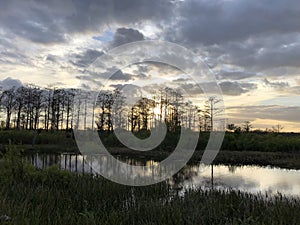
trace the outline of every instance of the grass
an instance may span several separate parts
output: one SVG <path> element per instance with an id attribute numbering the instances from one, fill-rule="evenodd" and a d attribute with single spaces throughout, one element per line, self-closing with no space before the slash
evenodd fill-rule
<path id="1" fill-rule="evenodd" d="M 282 168 L 291 169 L 300 169 L 300 153 L 276 152 L 269 152 L 247 151 L 231 151 L 221 150 L 216 157 L 213 162 L 216 165 L 222 164 L 227 165 L 246 165 L 269 166 L 278 167 Z M 161 161 L 169 156 L 169 152 L 155 151 L 139 152 L 137 155 L 136 151 L 125 148 L 110 148 L 109 151 L 112 155 L 132 158 L 136 158 L 142 160 L 150 160 Z M 192 164 L 199 163 L 203 154 L 203 151 L 196 151 L 188 164 Z"/>
<path id="2" fill-rule="evenodd" d="M 221 150 L 214 162 L 216 164 L 247 165 L 256 165 L 265 166 L 267 165 L 292 169 L 300 169 L 300 134 L 252 133 L 226 133 Z M 37 135 L 36 141 L 36 145 L 32 147 L 32 139 L 34 135 L 34 131 L 0 130 L 0 150 L 5 153 L 5 147 L 8 143 L 8 140 L 17 145 L 17 148 L 22 149 L 26 152 L 59 153 L 68 152 L 78 153 L 78 149 L 76 143 L 71 134 L 64 131 L 47 132 L 43 131 Z M 166 158 L 172 151 L 177 144 L 180 133 L 168 133 L 162 144 L 157 148 L 151 151 L 143 152 L 138 153 L 124 147 L 113 133 L 100 133 L 101 140 L 113 155 L 129 156 L 128 157 L 150 159 L 160 161 Z M 201 158 L 209 137 L 209 133 L 201 133 L 199 139 L 196 151 L 190 163 L 198 162 Z M 141 138 L 148 136 L 149 132 L 143 131 L 135 135 Z"/>
<path id="3" fill-rule="evenodd" d="M 293 153 L 297 152 L 300 153 L 300 134 L 296 133 L 284 133 L 280 134 L 274 133 L 255 133 L 251 132 L 249 133 L 226 133 L 221 149 L 223 150 L 238 151 L 250 151 L 273 152 L 288 152 Z M 43 131 L 38 132 L 36 139 L 36 145 L 39 146 L 57 146 L 62 149 L 62 148 L 69 147 L 76 148 L 76 143 L 72 134 L 73 133 L 62 131 Z M 26 130 L 0 130 L 0 144 L 4 145 L 8 144 L 8 140 L 17 145 L 32 145 L 32 141 L 34 137 L 34 131 Z M 164 140 L 156 150 L 171 152 L 177 144 L 181 133 L 172 133 L 168 132 Z M 114 133 L 98 133 L 104 145 L 113 148 L 124 147 L 117 138 Z M 197 150 L 204 150 L 210 135 L 209 133 L 200 133 L 197 148 Z M 149 136 L 149 131 L 143 131 L 135 134 L 137 137 L 143 139 Z M 57 149 L 52 150 L 57 152 Z"/>
<path id="4" fill-rule="evenodd" d="M 60 171 L 56 165 L 45 170 L 39 170 L 23 163 L 19 150 L 10 146 L 1 161 L 0 166 L 0 216 L 5 215 L 10 218 L 6 221 L 0 219 L 0 224 L 61 225 L 80 224 L 143 224 L 147 225 L 158 224 L 185 224 L 189 225 L 202 224 L 300 224 L 300 198 L 287 198 L 279 194 L 271 199 L 267 200 L 265 195 L 254 195 L 246 193 L 230 191 L 204 190 L 187 190 L 184 196 L 180 195 L 165 182 L 145 187 L 132 187 L 120 185 L 109 181 L 101 177 L 94 177 L 90 175 L 79 175 L 64 171 Z"/>

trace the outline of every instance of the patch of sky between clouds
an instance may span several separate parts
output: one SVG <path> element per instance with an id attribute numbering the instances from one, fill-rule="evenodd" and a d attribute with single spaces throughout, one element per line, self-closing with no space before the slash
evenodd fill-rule
<path id="1" fill-rule="evenodd" d="M 107 30 L 103 33 L 105 34 L 101 36 L 93 36 L 92 39 L 104 42 L 105 43 L 107 43 L 113 40 L 114 34 L 115 33 L 111 30 Z"/>

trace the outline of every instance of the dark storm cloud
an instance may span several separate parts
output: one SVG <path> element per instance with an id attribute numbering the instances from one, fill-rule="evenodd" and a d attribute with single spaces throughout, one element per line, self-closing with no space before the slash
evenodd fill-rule
<path id="1" fill-rule="evenodd" d="M 200 44 L 198 43 L 205 44 L 223 43 L 229 41 L 243 40 L 249 37 L 264 34 L 268 34 L 292 32 L 300 32 L 300 5 L 298 1 L 294 0 L 280 1 L 282 0 L 247 0 L 241 1 L 235 0 L 231 1 L 215 0 L 217 1 L 195 0 L 186 0 L 181 3 L 181 7 L 177 11 L 179 21 L 176 25 L 176 34 L 174 37 L 182 42 Z"/>
<path id="2" fill-rule="evenodd" d="M 263 0 L 225 1 L 219 0 L 215 1 L 197 0 L 187 0 L 180 3 L 175 12 L 176 16 L 175 22 L 166 29 L 166 39 L 183 44 L 189 47 L 194 48 L 200 47 L 205 57 L 205 61 L 213 67 L 224 64 L 235 65 L 247 72 L 243 73 L 220 74 L 220 79 L 226 79 L 223 75 L 229 75 L 228 79 L 232 79 L 237 80 L 256 76 L 258 72 L 271 69 L 280 76 L 282 67 L 300 67 L 300 22 L 300 5 L 299 1 L 293 0 L 284 1 L 278 0 Z M 267 74 L 269 77 L 273 74 Z"/>
<path id="3" fill-rule="evenodd" d="M 139 41 L 144 40 L 144 35 L 137 30 L 130 28 L 118 28 L 115 34 L 111 45 L 114 47 L 124 44 L 136 41 Z"/>
<path id="4" fill-rule="evenodd" d="M 183 42 L 189 44 L 206 44 L 221 43 L 233 41 L 238 41 L 264 34 L 268 35 L 273 34 L 291 33 L 300 31 L 300 5 L 298 1 L 294 0 L 280 1 L 282 0 L 264 0 L 224 1 L 220 0 L 212 1 L 201 0 L 171 1 L 159 0 L 155 1 L 141 0 L 91 0 L 83 1 L 79 0 L 69 1 L 39 1 L 3 0 L 1 3 L 1 26 L 20 36 L 39 43 L 61 42 L 67 40 L 67 34 L 78 32 L 96 31 L 104 25 L 115 23 L 122 25 L 145 21 L 151 21 L 166 27 L 168 39 L 178 42 Z"/>
<path id="5" fill-rule="evenodd" d="M 300 35 L 293 33 L 291 34 L 285 34 L 260 37 L 253 38 L 240 42 L 224 44 L 224 45 L 219 47 L 223 49 L 222 50 L 224 55 L 227 55 L 223 58 L 223 62 L 240 66 L 248 68 L 252 68 L 258 70 L 263 70 L 284 67 L 300 67 L 300 60 L 299 62 L 300 54 Z"/>
<path id="6" fill-rule="evenodd" d="M 75 13 L 70 16 L 66 18 L 66 24 L 71 30 L 78 31 L 86 31 L 90 30 L 97 29 L 102 25 L 105 25 L 111 23 L 125 24 L 137 22 L 143 20 L 150 20 L 157 21 L 162 19 L 167 18 L 171 11 L 169 10 L 172 4 L 167 1 L 163 0 L 152 1 L 144 0 L 99 0 L 90 0 L 86 1 L 76 0 L 74 3 Z"/>
<path id="7" fill-rule="evenodd" d="M 159 20 L 168 17 L 170 11 L 169 9 L 172 4 L 167 1 L 161 0 L 156 1 L 140 0 L 124 0 L 120 1 L 116 0 L 90 0 L 84 1 L 80 0 L 70 1 L 39 1 L 1 0 L 0 19 L 0 25 L 7 31 L 33 42 L 45 44 L 52 43 L 63 42 L 67 40 L 69 34 L 80 32 L 96 31 L 110 23 L 126 24 L 144 20 Z"/>
<path id="8" fill-rule="evenodd" d="M 33 5 L 31 7 L 32 2 L 18 1 L 11 1 L 9 4 L 8 1 L 3 1 L 7 3 L 5 7 L 0 10 L 0 26 L 8 32 L 29 40 L 33 42 L 46 44 L 49 43 L 62 42 L 66 41 L 65 33 L 62 31 L 62 27 L 59 27 L 55 15 L 45 8 L 38 8 Z"/>
<path id="9" fill-rule="evenodd" d="M 229 79 L 239 80 L 238 79 L 250 78 L 252 76 L 260 76 L 265 75 L 269 77 L 272 76 L 293 76 L 299 73 L 300 61 L 300 33 L 288 33 L 286 34 L 282 34 L 265 36 L 261 36 L 249 38 L 243 41 L 240 41 L 225 43 L 221 45 L 215 45 L 212 47 L 206 47 L 207 51 L 211 54 L 207 57 L 210 57 L 219 64 L 218 79 L 226 79 L 227 74 Z M 229 65 L 233 65 L 237 68 L 231 70 L 236 72 L 232 72 L 221 68 L 223 64 Z"/>
<path id="10" fill-rule="evenodd" d="M 2 0 L 0 11 L 0 31 L 2 36 L 14 38 L 4 39 L 0 37 L 0 43 L 6 41 L 10 47 L 18 44 L 18 37 L 43 45 L 70 41 L 75 33 L 87 34 L 87 38 L 92 38 L 94 34 L 101 35 L 108 29 L 111 33 L 117 26 L 118 28 L 109 47 L 114 47 L 125 43 L 147 39 L 139 29 L 146 23 L 153 24 L 163 31 L 158 35 L 160 39 L 170 40 L 194 49 L 204 49 L 206 61 L 210 67 L 227 64 L 237 66 L 242 72 L 221 72 L 217 78 L 222 79 L 240 80 L 256 76 L 260 72 L 269 72 L 268 77 L 274 74 L 282 76 L 282 67 L 300 67 L 300 3 L 296 0 L 245 0 L 241 1 L 235 0 L 228 1 L 222 0 L 211 1 L 203 0 L 170 1 L 162 0 L 151 1 L 145 0 L 90 0 L 40 1 Z M 71 56 L 70 61 L 80 69 L 90 64 L 99 54 L 93 50 L 88 50 L 81 56 L 75 57 Z M 12 57 L 0 58 L 1 63 L 13 63 Z"/>

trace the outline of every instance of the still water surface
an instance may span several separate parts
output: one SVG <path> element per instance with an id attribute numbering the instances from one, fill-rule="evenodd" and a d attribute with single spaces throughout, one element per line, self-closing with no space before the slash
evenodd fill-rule
<path id="1" fill-rule="evenodd" d="M 292 170 L 277 168 L 254 166 L 234 166 L 220 165 L 208 166 L 203 172 L 198 165 L 188 165 L 179 173 L 169 180 L 169 182 L 178 188 L 186 189 L 187 188 L 212 188 L 224 190 L 225 189 L 239 190 L 244 192 L 270 194 L 277 194 L 278 192 L 285 195 L 290 196 L 300 197 L 300 170 Z M 39 168 L 45 168 L 50 166 L 56 164 L 62 169 L 80 173 L 96 173 L 94 169 L 101 166 L 107 159 L 102 157 L 100 158 L 95 157 L 92 161 L 92 165 L 84 161 L 83 157 L 80 155 L 64 154 L 59 155 L 41 154 L 34 154 L 36 155 L 27 156 L 27 159 L 35 166 Z M 126 158 L 118 158 L 121 160 L 129 164 L 138 165 L 154 165 L 158 162 L 152 161 L 141 160 Z M 145 176 L 147 176 L 149 171 L 140 171 Z"/>

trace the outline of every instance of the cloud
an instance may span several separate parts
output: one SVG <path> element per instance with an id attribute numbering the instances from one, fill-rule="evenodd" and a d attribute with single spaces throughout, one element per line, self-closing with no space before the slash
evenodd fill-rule
<path id="1" fill-rule="evenodd" d="M 257 119 L 264 119 L 271 120 L 286 121 L 300 123 L 300 116 L 299 118 L 300 107 L 298 106 L 291 106 L 271 105 L 258 105 L 254 106 L 248 106 L 232 107 L 228 107 L 226 108 L 228 117 L 242 118 L 246 118 L 251 121 Z"/>
<path id="2" fill-rule="evenodd" d="M 211 50 L 209 57 L 211 57 L 221 65 L 224 64 L 234 66 L 238 68 L 237 71 L 247 71 L 248 75 L 252 73 L 257 74 L 266 74 L 269 76 L 276 74 L 280 75 L 285 74 L 287 69 L 298 68 L 300 67 L 299 59 L 300 55 L 300 33 L 282 33 L 272 35 L 266 34 L 254 37 L 250 37 L 244 40 L 232 42 L 224 43 L 220 45 L 217 45 L 212 48 L 206 47 Z M 244 73 L 240 75 L 243 77 Z"/>
<path id="3" fill-rule="evenodd" d="M 182 43 L 193 44 L 203 44 L 208 45 L 215 44 L 219 44 L 231 41 L 240 41 L 252 37 L 264 34 L 274 34 L 300 31 L 300 4 L 294 0 L 288 0 L 284 2 L 280 0 L 265 1 L 255 0 L 233 1 L 227 1 L 219 0 L 215 1 L 197 0 L 187 0 L 182 2 L 176 11 L 178 20 L 175 26 L 171 26 L 169 32 L 169 38 L 173 37 Z M 173 29 L 177 31 L 173 34 Z"/>
<path id="4" fill-rule="evenodd" d="M 132 79 L 133 77 L 132 75 L 128 73 L 124 73 L 120 70 L 117 71 L 117 72 L 113 74 L 110 78 L 110 80 L 126 81 L 127 81 Z"/>
<path id="5" fill-rule="evenodd" d="M 89 87 L 89 89 L 92 87 L 90 87 L 92 83 L 93 84 L 95 84 L 93 85 L 99 88 L 103 86 L 103 85 L 99 80 L 95 79 L 91 76 L 87 75 L 77 75 L 76 78 L 80 80 L 83 88 Z M 84 84 L 82 83 L 89 83 L 90 85 Z"/>
<path id="6" fill-rule="evenodd" d="M 299 96 L 300 94 L 300 85 L 296 86 L 287 86 L 283 87 L 278 90 L 281 95 L 286 96 Z"/>
<path id="7" fill-rule="evenodd" d="M 48 54 L 45 58 L 46 61 L 49 61 L 56 62 L 56 56 L 51 54 Z"/>
<path id="8" fill-rule="evenodd" d="M 196 97 L 202 92 L 190 81 L 184 79 L 183 71 L 176 69 L 176 65 L 184 64 L 185 72 L 189 73 L 191 61 L 182 62 L 181 53 L 170 54 L 166 51 L 159 51 L 151 53 L 154 58 L 159 56 L 173 61 L 175 65 L 169 66 L 158 63 L 147 63 L 124 68 L 115 60 L 107 60 L 105 65 L 98 62 L 96 72 L 89 66 L 108 49 L 127 43 L 135 41 L 157 39 L 171 41 L 189 48 L 201 57 L 216 74 L 224 95 L 239 96 L 244 101 L 244 94 L 260 88 L 259 93 L 268 90 L 273 93 L 267 93 L 266 98 L 272 94 L 283 96 L 287 96 L 291 99 L 300 93 L 299 85 L 300 57 L 300 2 L 293 0 L 261 0 L 218 0 L 214 1 L 202 0 L 167 1 L 163 0 L 150 1 L 146 0 L 66 0 L 40 1 L 2 0 L 0 11 L 0 71 L 3 77 L 21 77 L 26 83 L 34 79 L 38 84 L 62 79 L 66 84 L 75 77 L 79 78 L 91 89 L 102 85 L 103 78 L 109 75 L 118 65 L 120 70 L 111 77 L 112 85 L 120 85 L 133 80 L 140 86 L 145 86 L 152 82 L 158 85 L 165 82 L 171 87 L 170 80 L 179 87 L 186 89 Z M 137 59 L 136 55 L 132 53 L 132 59 Z M 201 80 L 201 70 L 197 78 Z M 208 91 L 211 84 L 206 85 Z"/>
<path id="9" fill-rule="evenodd" d="M 115 67 L 111 67 L 106 70 L 107 71 L 99 72 L 95 72 L 87 70 L 84 72 L 87 76 L 91 76 L 94 79 L 104 79 L 104 80 L 108 79 L 112 81 L 120 81 L 118 82 L 133 80 L 135 76 L 129 73 L 125 73 L 121 70 Z"/>
<path id="10" fill-rule="evenodd" d="M 255 73 L 247 71 L 219 71 L 217 74 L 217 79 L 220 80 L 224 79 L 231 80 L 240 80 L 253 77 L 257 75 L 257 73 Z"/>
<path id="11" fill-rule="evenodd" d="M 290 93 L 296 95 L 300 95 L 300 86 L 295 86 L 293 87 L 292 87 L 289 89 Z"/>
<path id="12" fill-rule="evenodd" d="M 129 106 L 135 104 L 140 98 L 144 96 L 144 92 L 142 87 L 132 84 L 111 84 L 113 85 L 109 85 L 114 88 L 119 89 L 121 90 L 122 94 L 125 98 L 126 105 Z"/>
<path id="13" fill-rule="evenodd" d="M 203 91 L 200 86 L 194 83 L 186 83 L 186 82 L 179 85 L 180 89 L 182 89 L 186 92 L 187 92 L 189 96 L 198 95 L 203 94 Z"/>
<path id="14" fill-rule="evenodd" d="M 1 81 L 0 82 L 0 87 L 4 90 L 5 90 L 9 89 L 13 87 L 17 88 L 23 86 L 22 82 L 20 80 L 11 78 L 12 77 L 9 77 Z"/>
<path id="15" fill-rule="evenodd" d="M 112 47 L 116 47 L 120 45 L 132 42 L 144 40 L 144 35 L 137 30 L 130 28 L 118 28 L 115 33 L 111 46 Z"/>
<path id="16" fill-rule="evenodd" d="M 51 43 L 63 42 L 67 40 L 66 36 L 61 27 L 59 27 L 56 15 L 49 10 L 43 7 L 39 7 L 41 4 L 34 5 L 34 2 L 10 1 L 4 1 L 4 6 L 0 12 L 0 26 L 8 32 L 25 39 L 29 40 L 33 42 L 40 43 L 44 44 Z"/>
<path id="17" fill-rule="evenodd" d="M 222 82 L 219 84 L 224 95 L 228 95 L 235 96 L 242 95 L 240 94 L 246 93 L 257 88 L 257 85 L 252 83 L 242 83 L 236 82 L 224 81 L 226 82 Z"/>
<path id="18" fill-rule="evenodd" d="M 30 57 L 27 56 L 22 52 L 11 44 L 9 40 L 1 39 L 0 37 L 0 62 L 4 63 L 5 64 L 16 64 L 18 63 L 27 65 L 31 63 L 30 61 Z"/>
<path id="19" fill-rule="evenodd" d="M 289 87 L 289 84 L 286 82 L 271 82 L 267 79 L 265 78 L 263 81 L 264 85 L 269 86 L 273 88 L 277 88 L 281 89 L 284 88 Z"/>
<path id="20" fill-rule="evenodd" d="M 96 32 L 108 24 L 123 24 L 134 23 L 143 20 L 153 20 L 158 21 L 164 18 L 168 18 L 172 4 L 167 1 L 159 0 L 152 2 L 145 0 L 94 0 L 84 1 L 78 0 L 70 1 L 72 0 L 60 1 L 56 0 L 52 1 L 38 1 L 34 0 L 25 2 L 20 0 L 1 0 L 0 19 L 0 26 L 8 32 L 36 43 L 47 44 L 59 43 L 67 41 L 72 34 L 92 32 Z"/>
<path id="21" fill-rule="evenodd" d="M 87 67 L 92 63 L 99 57 L 104 54 L 104 53 L 105 52 L 92 49 L 88 49 L 83 52 L 84 53 L 78 54 L 73 55 L 74 60 L 70 60 L 72 61 L 70 62 L 76 66 L 81 67 Z"/>

